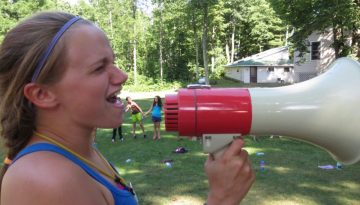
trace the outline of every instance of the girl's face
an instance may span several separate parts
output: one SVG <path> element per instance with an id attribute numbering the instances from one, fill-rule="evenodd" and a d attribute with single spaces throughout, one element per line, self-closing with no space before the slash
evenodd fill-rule
<path id="1" fill-rule="evenodd" d="M 122 123 L 122 114 L 124 106 L 121 100 L 116 100 L 117 95 L 120 93 L 123 85 L 127 79 L 127 74 L 117 68 L 114 64 L 114 54 L 107 39 L 102 31 L 93 25 L 78 25 L 68 31 L 66 42 L 67 46 L 66 69 L 65 73 L 60 82 L 52 86 L 53 91 L 59 101 L 58 105 L 70 122 L 81 126 L 90 127 L 115 127 Z"/>
<path id="2" fill-rule="evenodd" d="M 155 104 L 156 103 L 158 102 L 158 98 L 156 96 L 154 99 Z"/>

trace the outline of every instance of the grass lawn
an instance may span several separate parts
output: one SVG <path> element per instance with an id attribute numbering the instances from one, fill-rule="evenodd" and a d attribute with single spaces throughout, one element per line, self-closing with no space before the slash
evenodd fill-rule
<path id="1" fill-rule="evenodd" d="M 126 141 L 111 143 L 112 129 L 99 129 L 97 136 L 97 146 L 108 159 L 114 163 L 124 177 L 133 184 L 142 205 L 202 205 L 206 199 L 207 189 L 207 180 L 203 170 L 203 165 L 207 156 L 203 154 L 200 142 L 186 138 L 178 138 L 176 133 L 165 132 L 163 124 L 162 140 L 158 141 L 152 141 L 152 123 L 150 117 L 145 118 L 145 127 L 148 136 L 146 140 L 142 138 L 140 128 L 137 129 L 138 137 L 135 141 L 131 136 L 131 127 L 129 115 L 127 113 L 123 127 Z M 277 138 L 261 137 L 255 142 L 250 137 L 246 139 L 246 149 L 249 153 L 253 166 L 256 171 L 257 178 L 255 183 L 242 204 L 266 205 L 295 204 L 304 204 L 308 205 L 317 204 L 360 204 L 360 162 L 354 165 L 344 166 L 342 170 L 325 170 L 318 168 L 319 165 L 336 164 L 328 153 L 314 146 L 287 138 Z M 149 107 L 152 99 L 135 100 L 145 111 Z M 178 146 L 183 146 L 190 150 L 187 154 L 175 154 L 171 152 Z M 263 159 L 266 163 L 266 171 L 262 172 L 259 168 L 259 161 Z M 162 161 L 166 159 L 173 159 L 172 167 L 168 168 Z M 256 152 L 264 152 L 265 156 L 256 156 Z M 127 164 L 126 159 L 132 160 Z"/>

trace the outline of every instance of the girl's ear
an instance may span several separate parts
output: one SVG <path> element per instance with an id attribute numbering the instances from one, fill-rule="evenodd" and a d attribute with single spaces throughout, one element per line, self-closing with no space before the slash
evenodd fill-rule
<path id="1" fill-rule="evenodd" d="M 24 90 L 24 94 L 27 99 L 36 106 L 40 108 L 51 108 L 56 106 L 58 102 L 57 101 L 56 97 L 49 89 L 44 86 L 34 83 L 29 83 L 25 85 Z"/>

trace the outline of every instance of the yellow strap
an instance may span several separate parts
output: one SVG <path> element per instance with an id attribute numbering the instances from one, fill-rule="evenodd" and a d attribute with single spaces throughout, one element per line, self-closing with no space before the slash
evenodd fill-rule
<path id="1" fill-rule="evenodd" d="M 3 162 L 5 165 L 10 165 L 12 163 L 12 159 L 11 161 L 8 157 L 6 157 Z"/>
<path id="2" fill-rule="evenodd" d="M 109 169 L 109 170 L 113 172 L 114 176 L 111 175 L 97 166 L 89 160 L 72 150 L 59 142 L 45 135 L 35 131 L 34 134 L 34 135 L 39 137 L 52 143 L 60 147 L 74 155 L 82 161 L 88 165 L 95 169 L 102 174 L 110 178 L 111 179 L 119 178 L 120 181 L 125 185 L 126 185 L 126 181 L 116 173 L 107 160 L 102 156 L 100 152 L 99 152 L 95 149 L 96 152 L 104 162 L 105 164 Z"/>
<path id="3" fill-rule="evenodd" d="M 96 149 L 94 149 L 103 161 L 108 168 L 108 169 L 112 171 L 113 173 L 121 182 L 122 183 L 125 185 L 126 185 L 126 182 L 114 169 L 101 153 Z"/>

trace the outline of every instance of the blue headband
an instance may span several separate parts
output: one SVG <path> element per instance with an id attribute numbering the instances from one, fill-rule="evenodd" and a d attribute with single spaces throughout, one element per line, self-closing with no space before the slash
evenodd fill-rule
<path id="1" fill-rule="evenodd" d="M 68 28 L 80 19 L 81 19 L 80 17 L 76 16 L 71 19 L 65 24 L 61 27 L 61 28 L 56 34 L 46 49 L 43 53 L 38 64 L 37 65 L 35 70 L 32 76 L 32 78 L 31 82 L 35 82 L 35 81 L 38 77 L 44 65 L 52 51 L 55 46 L 59 40 L 60 38 Z"/>

